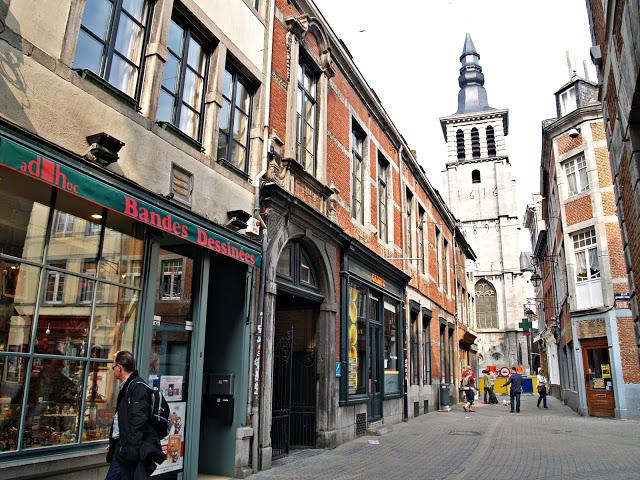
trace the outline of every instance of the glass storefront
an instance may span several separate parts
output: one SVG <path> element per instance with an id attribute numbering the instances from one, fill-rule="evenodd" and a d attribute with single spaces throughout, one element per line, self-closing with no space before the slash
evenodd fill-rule
<path id="1" fill-rule="evenodd" d="M 141 226 L 88 202 L 81 202 L 67 194 L 2 168 L 0 177 L 0 326 L 0 452 L 42 448 L 65 444 L 79 444 L 108 438 L 117 394 L 117 384 L 110 367 L 115 353 L 120 350 L 133 350 L 140 293 L 140 274 L 143 258 L 143 230 Z"/>

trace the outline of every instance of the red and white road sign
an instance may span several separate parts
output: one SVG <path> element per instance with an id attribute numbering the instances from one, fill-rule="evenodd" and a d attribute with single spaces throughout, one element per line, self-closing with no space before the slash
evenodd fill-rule
<path id="1" fill-rule="evenodd" d="M 501 367 L 499 371 L 499 375 L 502 377 L 507 377 L 511 374 L 511 370 L 507 367 Z"/>

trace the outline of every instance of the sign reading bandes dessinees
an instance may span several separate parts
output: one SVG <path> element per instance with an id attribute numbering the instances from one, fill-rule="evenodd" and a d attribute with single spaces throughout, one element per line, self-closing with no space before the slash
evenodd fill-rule
<path id="1" fill-rule="evenodd" d="M 259 252 L 202 227 L 151 204 L 108 185 L 90 176 L 38 154 L 34 151 L 0 136 L 0 165 L 55 187 L 61 190 L 94 203 L 183 239 L 239 261 L 251 266 L 260 266 L 261 257 Z"/>

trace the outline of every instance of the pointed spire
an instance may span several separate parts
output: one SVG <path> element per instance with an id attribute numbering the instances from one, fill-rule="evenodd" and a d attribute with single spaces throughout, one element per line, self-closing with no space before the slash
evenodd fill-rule
<path id="1" fill-rule="evenodd" d="M 484 76 L 479 62 L 480 56 L 476 50 L 471 37 L 467 32 L 465 39 L 463 50 L 460 60 L 462 65 L 458 81 L 460 88 L 458 96 L 458 109 L 456 113 L 467 113 L 489 110 L 492 108 L 488 105 L 487 94 L 484 86 Z"/>

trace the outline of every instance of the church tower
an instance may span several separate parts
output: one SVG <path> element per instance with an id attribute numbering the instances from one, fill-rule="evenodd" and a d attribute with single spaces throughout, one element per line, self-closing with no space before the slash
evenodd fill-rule
<path id="1" fill-rule="evenodd" d="M 529 367 L 528 340 L 519 327 L 524 315 L 524 305 L 528 302 L 524 293 L 527 283 L 520 262 L 520 223 L 517 212 L 516 187 L 505 142 L 509 127 L 508 110 L 489 107 L 479 55 L 469 34 L 466 34 L 461 60 L 457 111 L 452 115 L 439 118 L 448 149 L 448 158 L 444 175 L 444 197 L 458 220 L 467 239 L 478 256 L 474 270 L 476 321 L 474 327 L 478 334 L 478 361 L 481 369 L 489 365 L 500 367 L 520 364 Z"/>

